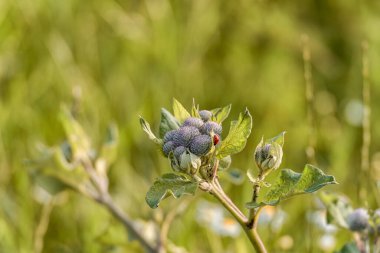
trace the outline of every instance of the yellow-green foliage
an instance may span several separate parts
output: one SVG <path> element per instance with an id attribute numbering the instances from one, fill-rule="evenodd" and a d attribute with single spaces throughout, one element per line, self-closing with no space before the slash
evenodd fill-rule
<path id="1" fill-rule="evenodd" d="M 0 0 L 0 252 L 15 253 L 34 252 L 36 230 L 48 199 L 37 186 L 35 158 L 40 158 L 38 150 L 42 143 L 51 146 L 64 142 L 64 132 L 58 116 L 62 104 L 72 106 L 95 147 L 99 147 L 109 123 L 113 122 L 118 126 L 120 133 L 118 156 L 110 171 L 110 190 L 115 199 L 131 216 L 147 220 L 177 205 L 176 200 L 168 200 L 153 212 L 145 203 L 145 194 L 156 177 L 171 170 L 167 160 L 159 155 L 141 130 L 138 116 L 143 115 L 149 121 L 154 132 L 158 131 L 160 106 L 169 108 L 173 97 L 178 98 L 187 108 L 191 108 L 192 98 L 204 108 L 213 108 L 233 103 L 231 115 L 236 118 L 240 109 L 246 106 L 252 111 L 254 129 L 245 150 L 233 158 L 232 167 L 244 170 L 254 167 L 253 152 L 262 135 L 271 136 L 283 130 L 287 131 L 287 142 L 284 152 L 283 167 L 302 168 L 306 161 L 305 149 L 308 133 L 304 85 L 301 34 L 309 35 L 315 96 L 317 146 L 316 151 L 318 166 L 336 177 L 341 185 L 333 189 L 346 193 L 359 205 L 366 201 L 356 199 L 360 161 L 361 130 L 346 120 L 347 105 L 355 99 L 361 99 L 361 43 L 364 38 L 369 45 L 373 137 L 371 156 L 380 148 L 379 108 L 380 85 L 380 32 L 380 4 L 376 1 L 285 1 L 263 0 L 222 1 L 200 0 L 191 1 L 159 0 L 133 1 L 109 0 L 101 1 L 49 0 Z M 70 192 L 60 197 L 51 213 L 44 242 L 44 252 L 137 252 L 135 243 L 127 244 L 120 225 L 100 206 L 77 194 Z M 244 236 L 234 239 L 221 237 L 195 223 L 196 199 L 169 233 L 170 240 L 192 252 L 251 252 L 251 247 Z M 313 201 L 300 198 L 286 201 L 283 208 L 288 214 L 282 231 L 273 232 L 265 227 L 260 228 L 270 252 L 282 252 L 278 239 L 288 234 L 295 242 L 289 252 L 320 252 L 316 238 L 322 233 L 306 220 L 306 212 L 315 206 Z M 250 184 L 235 186 L 226 181 L 228 191 L 242 208 L 251 193 Z M 348 238 L 339 235 L 337 248 Z M 379 166 L 379 155 L 374 165 Z M 372 195 L 367 200 L 372 204 Z"/>

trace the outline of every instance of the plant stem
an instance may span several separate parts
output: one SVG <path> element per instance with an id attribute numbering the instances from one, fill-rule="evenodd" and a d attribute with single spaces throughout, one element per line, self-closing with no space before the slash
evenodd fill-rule
<path id="1" fill-rule="evenodd" d="M 251 226 L 253 227 L 248 226 L 248 219 L 224 192 L 218 180 L 218 177 L 215 177 L 211 184 L 211 188 L 210 193 L 225 207 L 238 222 L 241 226 L 248 237 L 250 241 L 254 247 L 257 253 L 265 253 L 267 252 L 263 243 L 257 231 L 256 226 Z"/>
<path id="2" fill-rule="evenodd" d="M 250 210 L 247 224 L 248 228 L 252 228 L 256 227 L 256 224 L 258 220 L 259 216 L 259 211 L 262 210 L 258 208 L 257 208 L 250 209 Z M 258 195 L 260 191 L 261 187 L 261 182 L 263 181 L 264 177 L 261 171 L 258 176 L 258 181 L 255 183 L 252 196 L 252 202 L 257 202 Z"/>
<path id="3" fill-rule="evenodd" d="M 132 236 L 138 240 L 145 249 L 150 253 L 156 253 L 162 251 L 151 245 L 151 243 L 147 241 L 145 237 L 137 230 L 132 221 L 114 202 L 111 197 L 108 193 L 104 193 L 99 199 L 97 199 L 98 202 L 103 205 L 110 211 L 112 215 L 122 223 L 128 232 L 132 234 Z"/>

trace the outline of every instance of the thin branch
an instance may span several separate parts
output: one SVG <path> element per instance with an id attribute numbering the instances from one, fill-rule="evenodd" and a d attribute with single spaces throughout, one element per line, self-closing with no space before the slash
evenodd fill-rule
<path id="1" fill-rule="evenodd" d="M 259 219 L 259 209 L 251 208 L 253 209 L 250 209 L 248 218 L 247 227 L 251 229 L 255 227 L 256 227 L 258 219 Z M 261 171 L 258 176 L 258 180 L 255 184 L 253 188 L 252 201 L 253 203 L 257 202 L 257 201 L 261 187 L 260 183 L 263 181 L 264 177 Z"/>
<path id="2" fill-rule="evenodd" d="M 305 33 L 301 38 L 303 45 L 302 53 L 303 57 L 304 67 L 305 91 L 307 107 L 307 121 L 309 130 L 308 139 L 308 144 L 306 150 L 307 159 L 309 163 L 314 164 L 316 163 L 315 152 L 316 141 L 315 132 L 315 120 L 313 107 L 314 95 L 314 86 L 312 81 L 311 60 L 311 54 L 309 46 L 309 38 Z"/>
<path id="3" fill-rule="evenodd" d="M 99 203 L 103 205 L 110 211 L 113 216 L 121 222 L 129 233 L 131 233 L 134 238 L 136 238 L 149 253 L 156 253 L 160 251 L 149 242 L 146 239 L 141 233 L 135 226 L 133 223 L 132 219 L 119 208 L 114 202 L 111 197 L 108 193 L 103 193 L 105 194 L 102 194 L 101 198 L 97 200 Z"/>
<path id="4" fill-rule="evenodd" d="M 34 236 L 35 236 L 34 241 L 34 253 L 38 253 L 42 252 L 44 245 L 44 238 L 47 231 L 50 219 L 50 215 L 54 207 L 56 197 L 53 196 L 48 202 L 43 205 L 40 219 L 35 231 Z"/>
<path id="5" fill-rule="evenodd" d="M 163 222 L 162 221 L 160 236 L 160 240 L 159 245 L 160 243 L 161 252 L 165 252 L 165 250 L 168 246 L 168 241 L 167 243 L 168 238 L 168 234 L 172 223 L 177 216 L 181 213 L 185 211 L 188 206 L 190 202 L 191 201 L 182 201 L 177 208 L 173 208 L 166 216 Z"/>
<path id="6" fill-rule="evenodd" d="M 368 43 L 364 41 L 362 43 L 362 72 L 363 84 L 362 88 L 363 104 L 362 133 L 361 161 L 361 165 L 362 181 L 367 180 L 367 178 L 370 174 L 369 157 L 370 143 L 371 139 L 370 128 L 370 116 L 371 112 L 370 103 L 370 91 L 369 72 L 368 49 Z M 365 186 L 360 183 L 359 194 L 359 199 L 366 199 L 367 193 Z"/>

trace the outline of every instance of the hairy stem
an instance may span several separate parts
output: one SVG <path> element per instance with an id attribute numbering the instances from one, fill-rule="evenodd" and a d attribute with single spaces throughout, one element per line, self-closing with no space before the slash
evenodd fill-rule
<path id="1" fill-rule="evenodd" d="M 257 253 L 265 253 L 267 252 L 263 243 L 258 233 L 257 234 L 256 226 L 252 227 L 248 227 L 248 219 L 232 201 L 226 194 L 221 187 L 217 176 L 211 183 L 211 189 L 209 192 L 225 207 L 238 222 L 241 226 L 248 237 L 250 241 L 254 247 Z"/>
<path id="2" fill-rule="evenodd" d="M 250 209 L 250 211 L 248 216 L 248 220 L 247 224 L 248 228 L 255 228 L 259 217 L 259 211 L 262 209 L 258 208 L 254 208 L 256 209 Z M 258 179 L 256 183 L 254 184 L 252 198 L 252 202 L 257 202 L 258 197 L 261 187 L 261 182 L 263 181 L 264 177 L 261 171 L 259 175 L 258 174 Z"/>

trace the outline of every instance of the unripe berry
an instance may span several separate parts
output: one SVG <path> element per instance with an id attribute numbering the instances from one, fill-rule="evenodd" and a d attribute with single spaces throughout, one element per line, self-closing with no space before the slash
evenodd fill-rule
<path id="1" fill-rule="evenodd" d="M 191 126 L 193 127 L 200 128 L 204 123 L 201 119 L 193 117 L 189 117 L 191 118 L 187 118 L 184 122 L 182 126 Z"/>
<path id="2" fill-rule="evenodd" d="M 173 140 L 176 146 L 180 146 L 189 147 L 191 142 L 195 137 L 200 135 L 200 133 L 198 129 L 194 127 L 189 126 L 185 126 L 178 129 L 178 134 L 175 135 Z"/>
<path id="3" fill-rule="evenodd" d="M 348 215 L 346 220 L 350 230 L 355 231 L 360 231 L 364 230 L 368 227 L 369 223 L 369 215 L 366 209 L 362 208 L 358 208 Z"/>
<path id="4" fill-rule="evenodd" d="M 173 141 L 174 140 L 174 136 L 176 135 L 178 131 L 176 130 L 172 130 L 165 133 L 167 134 L 164 135 L 163 142 L 165 143 L 169 141 Z"/>
<path id="5" fill-rule="evenodd" d="M 211 132 L 212 131 L 220 136 L 222 132 L 222 127 L 218 123 L 211 121 L 207 121 L 209 122 L 204 123 L 202 127 L 200 129 L 203 134 L 210 134 Z"/>
<path id="6" fill-rule="evenodd" d="M 171 151 L 173 151 L 175 147 L 175 145 L 173 141 L 169 141 L 165 143 L 162 148 L 164 155 L 167 157 Z"/>
<path id="7" fill-rule="evenodd" d="M 200 136 L 196 136 L 191 143 L 190 148 L 190 152 L 196 155 L 201 156 L 207 154 L 210 150 L 212 146 L 212 140 L 210 136 L 208 135 L 198 135 Z"/>
<path id="8" fill-rule="evenodd" d="M 212 116 L 212 112 L 207 110 L 203 110 L 199 111 L 199 114 L 201 118 L 204 122 L 206 122 L 210 120 Z"/>
<path id="9" fill-rule="evenodd" d="M 178 162 L 180 162 L 180 158 L 183 153 L 186 152 L 186 148 L 182 146 L 179 146 L 175 148 L 173 154 L 174 152 L 174 155 L 176 158 Z"/>

